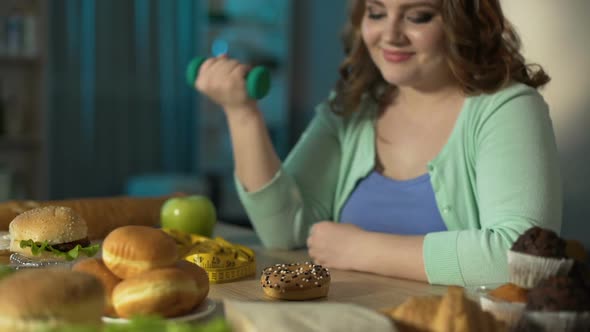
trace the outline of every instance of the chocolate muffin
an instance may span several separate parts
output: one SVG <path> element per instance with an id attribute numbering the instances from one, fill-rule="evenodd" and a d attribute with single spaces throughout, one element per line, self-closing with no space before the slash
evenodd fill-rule
<path id="1" fill-rule="evenodd" d="M 590 290 L 587 286 L 586 282 L 578 277 L 569 276 L 557 276 L 551 277 L 542 281 L 535 287 L 530 290 L 527 297 L 527 310 L 540 311 L 566 311 L 579 312 L 590 311 Z"/>
<path id="2" fill-rule="evenodd" d="M 567 332 L 574 331 L 590 331 L 590 286 L 588 280 L 587 267 L 577 261 L 565 274 L 554 275 L 541 280 L 528 292 L 526 308 L 522 318 L 525 322 L 522 324 L 532 326 L 531 331 L 563 331 Z M 521 331 L 529 331 L 522 327 Z"/>
<path id="3" fill-rule="evenodd" d="M 567 257 L 566 250 L 567 244 L 565 240 L 561 238 L 553 231 L 535 226 L 520 235 L 507 254 L 509 271 L 509 281 L 512 283 L 524 288 L 531 288 L 536 286 L 541 280 L 556 276 L 566 276 L 574 263 L 574 259 Z"/>
<path id="4" fill-rule="evenodd" d="M 536 226 L 529 229 L 519 237 L 513 245 L 511 250 L 518 252 L 536 256 L 555 258 L 566 258 L 566 241 L 562 239 L 553 231 Z"/>

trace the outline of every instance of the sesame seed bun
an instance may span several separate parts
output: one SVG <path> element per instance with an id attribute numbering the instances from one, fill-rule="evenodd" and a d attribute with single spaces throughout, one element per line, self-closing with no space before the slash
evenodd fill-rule
<path id="1" fill-rule="evenodd" d="M 53 257 L 51 253 L 42 253 L 41 257 L 32 255 L 30 247 L 20 248 L 20 240 L 32 240 L 36 242 L 42 242 L 47 241 L 50 245 L 67 243 L 81 240 L 87 238 L 87 225 L 84 219 L 72 209 L 67 207 L 53 206 L 47 206 L 45 207 L 37 208 L 23 212 L 13 219 L 9 226 L 9 231 L 11 240 L 10 247 L 10 251 L 19 253 L 28 257 L 38 257 L 42 258 Z"/>
<path id="2" fill-rule="evenodd" d="M 104 308 L 104 291 L 99 281 L 94 277 L 86 274 L 59 269 L 31 269 L 29 270 L 19 271 L 0 281 L 0 331 L 36 331 L 59 327 L 68 324 L 82 324 L 89 325 L 100 324 L 101 318 Z"/>
<path id="3" fill-rule="evenodd" d="M 151 270 L 173 266 L 176 262 L 178 257 L 176 244 L 174 239 L 159 229 L 145 226 L 123 226 L 112 231 L 104 240 L 102 250 L 102 256 L 104 264 L 116 275 L 120 278 L 124 279 L 132 277 Z"/>
<path id="4" fill-rule="evenodd" d="M 97 278 L 101 283 L 105 291 L 105 313 L 107 316 L 116 317 L 116 313 L 112 304 L 112 293 L 115 287 L 121 280 L 121 279 L 112 273 L 105 265 L 102 259 L 94 258 L 89 259 L 85 259 L 75 264 L 72 268 L 73 271 L 76 271 L 89 274 Z"/>
<path id="5" fill-rule="evenodd" d="M 164 268 L 166 269 L 153 270 L 137 276 L 124 280 L 114 288 L 112 300 L 117 314 L 121 317 L 127 318 L 136 315 L 159 315 L 165 317 L 176 317 L 188 313 L 197 305 L 200 294 L 195 282 L 193 278 L 187 273 L 177 268 Z"/>

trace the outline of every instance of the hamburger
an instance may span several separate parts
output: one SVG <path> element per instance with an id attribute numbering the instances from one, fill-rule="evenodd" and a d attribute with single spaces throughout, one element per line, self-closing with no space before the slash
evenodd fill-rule
<path id="1" fill-rule="evenodd" d="M 98 279 L 88 274 L 53 268 L 54 269 L 27 269 L 16 272 L 0 281 L 0 331 L 62 331 L 61 327 L 73 325 L 99 326 L 105 303 L 104 290 Z"/>
<path id="2" fill-rule="evenodd" d="M 90 257 L 95 255 L 99 249 L 99 245 L 92 245 L 88 238 L 88 228 L 84 219 L 71 208 L 58 206 L 47 206 L 26 211 L 15 217 L 9 225 L 10 241 L 10 251 L 21 254 L 27 258 L 49 261 L 70 261 L 76 259 L 82 254 Z"/>

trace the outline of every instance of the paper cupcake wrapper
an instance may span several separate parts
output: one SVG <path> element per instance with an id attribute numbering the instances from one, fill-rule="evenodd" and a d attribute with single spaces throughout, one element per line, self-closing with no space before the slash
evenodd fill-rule
<path id="1" fill-rule="evenodd" d="M 586 331 L 590 330 L 590 312 L 556 312 L 534 311 L 527 311 L 523 313 L 523 318 L 537 327 L 542 328 L 542 331 L 563 331 L 567 332 L 572 331 Z"/>
<path id="2" fill-rule="evenodd" d="M 573 265 L 574 261 L 573 259 L 557 258 L 549 258 L 520 253 L 513 251 L 508 251 L 509 281 L 521 287 L 530 288 L 536 286 L 539 281 L 557 275 L 567 275 Z"/>
<path id="3" fill-rule="evenodd" d="M 482 295 L 480 298 L 480 305 L 482 310 L 490 312 L 496 319 L 504 322 L 510 327 L 515 326 L 520 319 L 524 311 L 526 305 L 524 303 L 508 302 L 494 299 L 487 295 Z"/>

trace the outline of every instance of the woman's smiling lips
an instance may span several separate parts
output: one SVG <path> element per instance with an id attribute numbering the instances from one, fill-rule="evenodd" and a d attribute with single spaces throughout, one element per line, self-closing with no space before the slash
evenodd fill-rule
<path id="1" fill-rule="evenodd" d="M 411 52 L 390 51 L 384 50 L 383 51 L 383 56 L 385 60 L 389 62 L 398 63 L 406 61 L 410 59 L 415 53 Z"/>

